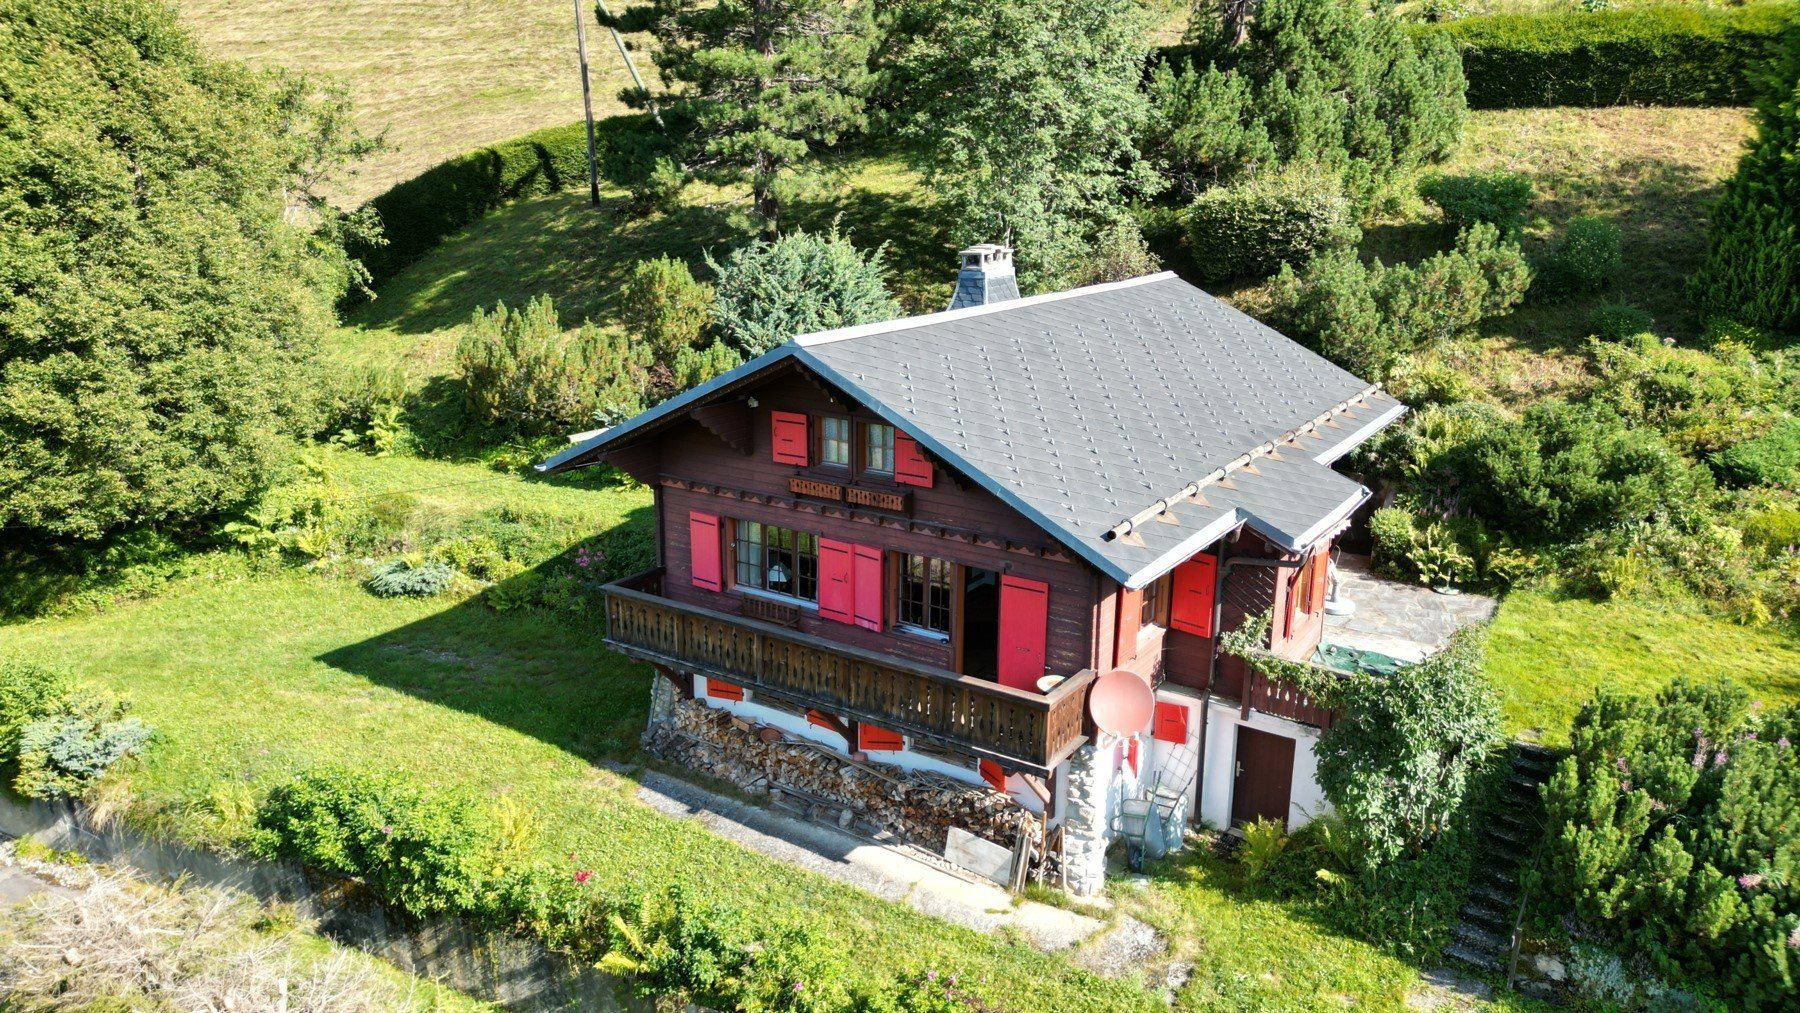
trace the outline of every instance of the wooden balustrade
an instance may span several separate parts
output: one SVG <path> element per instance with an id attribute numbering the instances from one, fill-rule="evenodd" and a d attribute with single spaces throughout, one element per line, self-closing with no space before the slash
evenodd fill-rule
<path id="1" fill-rule="evenodd" d="M 1271 679 L 1252 668 L 1249 674 L 1247 691 L 1243 694 L 1243 713 L 1246 717 L 1254 710 L 1323 728 L 1330 728 L 1336 721 L 1336 711 L 1318 704 L 1298 688 L 1286 682 Z"/>
<path id="2" fill-rule="evenodd" d="M 753 618 L 728 614 L 659 597 L 660 574 L 653 571 L 607 586 L 608 643 L 630 655 L 685 672 L 720 677 L 798 706 L 811 707 L 900 731 L 992 759 L 1028 772 L 1047 773 L 1085 741 L 1086 697 L 1096 674 L 1088 670 L 1064 680 L 1047 694 L 1028 692 L 840 644 Z"/>

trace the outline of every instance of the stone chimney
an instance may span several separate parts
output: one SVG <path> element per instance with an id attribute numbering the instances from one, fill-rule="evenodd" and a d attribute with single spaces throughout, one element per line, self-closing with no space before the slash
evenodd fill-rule
<path id="1" fill-rule="evenodd" d="M 953 310 L 969 306 L 984 305 L 1020 298 L 1013 262 L 1013 249 L 1009 246 L 987 243 L 972 246 L 959 252 L 960 269 L 954 294 L 947 308 Z"/>

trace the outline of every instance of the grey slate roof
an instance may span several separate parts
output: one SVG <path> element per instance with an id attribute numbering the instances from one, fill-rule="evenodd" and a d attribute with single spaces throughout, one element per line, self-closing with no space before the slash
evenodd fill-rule
<path id="1" fill-rule="evenodd" d="M 1168 272 L 1134 280 L 805 336 L 541 464 L 546 471 L 578 465 L 638 428 L 792 356 L 910 434 L 935 455 L 1022 512 L 1115 580 L 1140 587 L 1244 522 L 1286 549 L 1302 550 L 1336 527 L 1369 493 L 1327 465 L 1398 417 L 1404 408 L 1381 391 Z M 1175 502 L 1158 518 L 1135 524 L 1126 537 L 1106 537 L 1117 525 L 1197 481 L 1199 496 Z M 1244 454 L 1274 446 L 1275 452 L 1242 466 Z"/>

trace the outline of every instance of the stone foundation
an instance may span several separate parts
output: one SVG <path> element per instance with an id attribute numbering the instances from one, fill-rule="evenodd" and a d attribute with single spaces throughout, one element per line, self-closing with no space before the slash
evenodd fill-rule
<path id="1" fill-rule="evenodd" d="M 1107 805 L 1110 788 L 1106 774 L 1108 768 L 1100 762 L 1096 748 L 1090 744 L 1081 747 L 1069 759 L 1063 842 L 1063 854 L 1066 889 L 1078 896 L 1097 896 L 1104 888 L 1107 846 L 1110 842 L 1107 814 Z"/>
<path id="2" fill-rule="evenodd" d="M 1007 848 L 1013 848 L 1021 826 L 1032 841 L 1033 877 L 1055 882 L 1056 857 L 1045 860 L 1040 820 L 1006 794 L 932 773 L 858 762 L 812 742 L 791 738 L 695 700 L 674 702 L 665 721 L 655 722 L 657 707 L 653 690 L 652 723 L 644 737 L 645 751 L 663 760 L 725 780 L 751 793 L 769 793 L 879 840 L 896 839 L 941 855 L 952 825 Z M 775 732 L 774 741 L 763 741 L 768 732 Z"/>

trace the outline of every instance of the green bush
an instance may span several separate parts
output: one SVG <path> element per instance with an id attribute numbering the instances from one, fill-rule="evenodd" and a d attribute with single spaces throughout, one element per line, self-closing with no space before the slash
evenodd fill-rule
<path id="1" fill-rule="evenodd" d="M 1606 302 L 1597 307 L 1590 313 L 1586 324 L 1589 334 L 1603 341 L 1620 342 L 1637 335 L 1650 332 L 1654 322 L 1652 316 L 1648 312 L 1630 304 L 1621 302 Z"/>
<path id="2" fill-rule="evenodd" d="M 1285 264 L 1304 265 L 1317 251 L 1352 247 L 1360 238 L 1349 202 L 1335 178 L 1314 172 L 1292 172 L 1265 176 L 1207 190 L 1198 197 L 1187 211 L 1187 234 L 1192 256 L 1203 280 L 1216 281 L 1240 277 L 1265 275 Z"/>
<path id="3" fill-rule="evenodd" d="M 79 798 L 117 762 L 140 751 L 151 738 L 151 728 L 138 718 L 119 716 L 122 706 L 102 701 L 97 707 L 85 708 L 83 713 L 46 717 L 25 725 L 20 732 L 15 789 L 27 798 L 48 799 Z"/>
<path id="4" fill-rule="evenodd" d="M 1791 740 L 1800 736 L 1800 712 L 1791 707 L 1768 715 L 1757 714 L 1745 690 L 1733 683 L 1698 684 L 1678 679 L 1653 697 L 1635 696 L 1604 686 L 1576 717 L 1571 733 L 1572 755 L 1562 761 L 1543 791 L 1548 819 L 1539 902 L 1556 914 L 1570 913 L 1662 972 L 1708 981 L 1746 1008 L 1786 1008 L 1800 974 L 1792 956 L 1800 930 L 1800 892 L 1792 878 L 1796 856 L 1795 826 L 1800 825 L 1800 761 Z"/>
<path id="5" fill-rule="evenodd" d="M 1495 171 L 1490 173 L 1463 175 L 1434 175 L 1422 180 L 1419 186 L 1420 196 L 1438 208 L 1446 222 L 1460 229 L 1483 222 L 1496 226 L 1505 234 L 1515 233 L 1522 224 L 1525 211 L 1531 202 L 1533 187 L 1529 177 L 1518 173 Z"/>
<path id="6" fill-rule="evenodd" d="M 1200 54 L 1168 53 L 1152 67 L 1148 82 L 1152 112 L 1138 147 L 1173 183 L 1183 198 L 1217 185 L 1294 166 L 1317 166 L 1341 179 L 1349 198 L 1360 208 L 1393 181 L 1448 154 L 1459 140 L 1466 112 L 1461 69 L 1452 49 L 1442 38 L 1410 35 L 1388 6 L 1370 7 L 1350 0 L 1262 0 L 1243 46 L 1232 46 L 1213 39 Z"/>
<path id="7" fill-rule="evenodd" d="M 1551 106 L 1605 106 L 1635 104 L 1702 106 L 1747 104 L 1755 93 L 1754 74 L 1771 45 L 1797 17 L 1793 3 L 1772 3 L 1720 8 L 1675 4 L 1611 11 L 1553 11 L 1466 17 L 1414 30 L 1419 36 L 1447 38 L 1461 54 L 1469 107 L 1482 109 Z"/>
<path id="8" fill-rule="evenodd" d="M 73 681 L 63 672 L 21 657 L 0 657 L 0 771 L 14 768 L 18 760 L 21 734 L 26 726 L 34 722 L 63 712 L 67 700 L 74 691 Z"/>
<path id="9" fill-rule="evenodd" d="M 1743 487 L 1760 486 L 1800 490 L 1800 418 L 1784 418 L 1763 434 L 1725 449 L 1714 456 L 1713 461 L 1716 471 L 1727 484 Z"/>
<path id="10" fill-rule="evenodd" d="M 566 340 L 549 296 L 538 296 L 521 311 L 509 311 L 503 303 L 490 312 L 477 309 L 458 343 L 455 356 L 470 418 L 497 432 L 527 435 L 588 429 L 614 424 L 641 411 L 649 385 L 647 351 L 617 332 L 585 323 Z"/>
<path id="11" fill-rule="evenodd" d="M 406 559 L 398 559 L 374 566 L 364 584 L 365 588 L 378 597 L 430 597 L 441 593 L 448 589 L 457 575 L 457 569 L 448 562 L 430 561 L 415 563 Z"/>
<path id="12" fill-rule="evenodd" d="M 1711 205 L 1707 254 L 1689 292 L 1704 314 L 1763 329 L 1800 332 L 1800 29 L 1790 31 L 1777 59 L 1772 62 L 1756 102 L 1756 135 L 1719 198 Z"/>
<path id="13" fill-rule="evenodd" d="M 1613 409 L 1626 419 L 1661 433 L 1673 449 L 1698 461 L 1767 430 L 1772 420 L 1800 408 L 1800 364 L 1783 354 L 1758 353 L 1722 342 L 1709 351 L 1666 345 L 1651 335 L 1644 334 L 1622 341 L 1593 347 L 1593 370 L 1600 382 L 1595 387 L 1594 400 Z"/>
<path id="14" fill-rule="evenodd" d="M 725 341 L 748 358 L 761 355 L 797 335 L 838 327 L 892 319 L 901 311 L 884 282 L 883 247 L 865 255 L 835 230 L 824 233 L 793 232 L 773 241 L 759 240 L 733 250 L 720 264 L 707 255 L 707 263 L 717 276 L 717 319 Z"/>
<path id="15" fill-rule="evenodd" d="M 630 334 L 646 345 L 657 360 L 671 361 L 680 351 L 695 348 L 712 321 L 714 294 L 711 287 L 695 281 L 686 263 L 664 256 L 636 263 L 621 291 L 621 320 Z"/>
<path id="16" fill-rule="evenodd" d="M 381 220 L 385 245 L 353 245 L 351 253 L 361 259 L 377 287 L 457 231 L 512 201 L 587 186 L 585 127 L 581 122 L 547 129 L 459 155 L 389 189 L 368 203 Z M 654 189 L 648 181 L 657 168 L 657 156 L 665 156 L 672 149 L 646 113 L 610 117 L 596 122 L 596 153 L 609 181 L 633 190 Z"/>
<path id="17" fill-rule="evenodd" d="M 1620 264 L 1620 231 L 1616 225 L 1598 218 L 1582 217 L 1571 220 L 1562 233 L 1536 265 L 1531 295 L 1556 298 L 1598 291 L 1611 281 Z"/>
<path id="18" fill-rule="evenodd" d="M 1800 507 L 1788 505 L 1777 505 L 1755 513 L 1746 518 L 1742 524 L 1743 538 L 1746 545 L 1767 553 L 1777 552 L 1792 547 L 1800 547 Z"/>
<path id="19" fill-rule="evenodd" d="M 671 376 L 668 394 L 673 396 L 706 382 L 735 368 L 744 362 L 743 356 L 722 341 L 715 341 L 702 349 L 682 349 L 676 354 L 670 369 Z"/>
<path id="20" fill-rule="evenodd" d="M 1416 265 L 1364 264 L 1350 249 L 1326 253 L 1314 259 L 1301 273 L 1284 264 L 1270 290 L 1274 317 L 1287 333 L 1310 341 L 1336 363 L 1373 381 L 1387 378 L 1410 352 L 1429 348 L 1468 332 L 1482 319 L 1507 312 L 1522 299 L 1531 275 L 1518 245 L 1502 238 L 1495 227 L 1481 223 L 1462 231 L 1453 250 L 1435 255 Z"/>
<path id="21" fill-rule="evenodd" d="M 317 870 L 361 878 L 389 902 L 417 915 L 479 913 L 483 906 L 483 889 L 495 846 L 491 824 L 474 804 L 458 796 L 428 794 L 413 786 L 409 778 L 338 769 L 321 769 L 303 773 L 275 787 L 258 807 L 252 849 L 263 858 L 291 858 Z"/>

